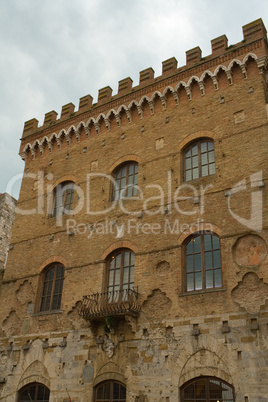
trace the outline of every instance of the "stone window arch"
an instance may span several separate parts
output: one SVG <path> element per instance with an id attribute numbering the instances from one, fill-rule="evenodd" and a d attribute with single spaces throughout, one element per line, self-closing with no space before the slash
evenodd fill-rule
<path id="1" fill-rule="evenodd" d="M 94 390 L 94 402 L 125 402 L 126 400 L 126 389 L 125 385 L 117 381 L 106 381 L 97 385 Z"/>
<path id="2" fill-rule="evenodd" d="M 218 402 L 234 402 L 235 400 L 234 388 L 229 384 L 223 380 L 216 377 L 199 377 L 189 381 L 181 387 L 180 393 L 181 395 L 181 402 L 209 402 L 213 401 Z"/>
<path id="3" fill-rule="evenodd" d="M 188 181 L 202 177 L 210 175 L 215 174 L 215 165 L 214 142 L 212 139 L 206 138 L 201 138 L 185 146 L 183 153 L 183 180 Z"/>
<path id="4" fill-rule="evenodd" d="M 53 263 L 45 268 L 41 274 L 41 288 L 40 301 L 40 305 L 39 312 L 46 312 L 58 310 L 60 309 L 61 303 L 63 285 L 64 277 L 64 272 L 65 270 L 63 265 L 59 263 Z"/>
<path id="5" fill-rule="evenodd" d="M 184 250 L 184 289 L 186 292 L 208 290 L 222 287 L 221 253 L 220 246 L 220 239 L 215 233 L 206 231 L 202 232 L 198 232 L 194 233 L 185 239 L 183 246 Z"/>
<path id="6" fill-rule="evenodd" d="M 37 402 L 49 402 L 50 390 L 44 385 L 40 383 L 36 382 L 28 384 L 27 385 L 20 389 L 18 397 L 18 402 L 24 402 L 28 401 Z"/>

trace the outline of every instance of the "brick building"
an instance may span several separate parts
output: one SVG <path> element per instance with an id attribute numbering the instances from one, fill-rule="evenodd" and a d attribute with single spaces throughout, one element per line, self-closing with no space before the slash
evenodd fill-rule
<path id="1" fill-rule="evenodd" d="M 4 194 L 0 194 L 0 276 L 1 278 L 5 266 L 10 243 L 11 233 L 15 215 L 15 210 L 16 200 L 11 196 L 7 193 L 2 193 Z"/>
<path id="2" fill-rule="evenodd" d="M 72 103 L 63 106 L 60 118 L 54 110 L 45 114 L 44 124 L 40 128 L 36 119 L 25 122 L 19 155 L 25 160 L 25 170 L 12 237 L 12 244 L 2 286 L 0 322 L 0 399 L 8 402 L 32 400 L 60 402 L 117 401 L 224 401 L 251 402 L 268 400 L 267 330 L 268 318 L 267 213 L 264 207 L 267 182 L 267 116 L 268 51 L 265 27 L 260 19 L 243 27 L 243 41 L 229 47 L 225 34 L 211 41 L 212 54 L 203 58 L 199 46 L 186 52 L 186 65 L 178 68 L 176 58 L 162 62 L 162 75 L 155 78 L 152 67 L 141 71 L 139 85 L 133 88 L 131 78 L 120 80 L 116 96 L 109 86 L 100 90 L 97 103 L 88 95 L 81 98 L 77 112 Z"/>

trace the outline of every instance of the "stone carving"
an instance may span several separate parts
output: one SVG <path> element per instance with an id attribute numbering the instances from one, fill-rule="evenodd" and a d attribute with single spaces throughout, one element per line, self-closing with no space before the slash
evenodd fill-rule
<path id="1" fill-rule="evenodd" d="M 233 253 L 234 259 L 238 265 L 247 267 L 251 267 L 258 266 L 265 258 L 267 254 L 267 246 L 265 242 L 261 237 L 256 235 L 251 234 L 242 237 L 235 243 Z"/>
<path id="2" fill-rule="evenodd" d="M 247 312 L 251 313 L 255 313 L 259 312 L 261 306 L 264 305 L 266 300 L 268 300 L 268 285 L 264 283 L 262 279 L 260 279 L 256 273 L 250 272 L 245 275 L 242 280 L 233 290 L 231 294 L 234 301 L 240 305 L 240 306 L 245 308 Z"/>
<path id="3" fill-rule="evenodd" d="M 102 347 L 107 356 L 110 358 L 113 356 L 115 347 L 114 344 L 111 339 L 107 336 L 104 342 L 103 347 Z"/>

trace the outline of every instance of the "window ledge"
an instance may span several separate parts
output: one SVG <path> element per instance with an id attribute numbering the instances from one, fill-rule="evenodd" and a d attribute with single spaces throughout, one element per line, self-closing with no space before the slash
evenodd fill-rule
<path id="1" fill-rule="evenodd" d="M 63 313 L 63 310 L 54 310 L 50 311 L 38 312 L 32 314 L 31 316 L 34 317 L 42 316 L 46 315 L 61 314 Z"/>
<path id="2" fill-rule="evenodd" d="M 226 291 L 226 288 L 215 288 L 211 289 L 203 290 L 192 291 L 184 292 L 178 295 L 180 297 L 195 295 L 205 294 L 218 292 L 222 292 Z"/>

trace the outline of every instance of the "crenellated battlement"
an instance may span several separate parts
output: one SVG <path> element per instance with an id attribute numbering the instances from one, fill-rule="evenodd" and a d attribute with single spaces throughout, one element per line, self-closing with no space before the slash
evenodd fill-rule
<path id="1" fill-rule="evenodd" d="M 133 82 L 130 77 L 120 80 L 118 84 L 118 91 L 117 95 L 112 95 L 112 88 L 107 86 L 99 90 L 97 103 L 93 104 L 93 99 L 91 95 L 87 95 L 80 98 L 78 111 L 75 111 L 75 106 L 72 102 L 62 106 L 60 119 L 57 112 L 53 110 L 45 114 L 44 125 L 38 128 L 38 120 L 34 119 L 25 122 L 22 138 L 21 156 L 24 160 L 28 151 L 34 158 L 35 153 L 34 149 L 39 148 L 41 155 L 44 142 L 52 149 L 50 145 L 52 138 L 56 140 L 60 149 L 60 138 L 63 134 L 68 141 L 68 133 L 70 129 L 74 130 L 77 140 L 79 140 L 79 127 L 84 126 L 88 138 L 92 129 L 99 135 L 101 123 L 110 131 L 111 118 L 115 118 L 117 125 L 120 126 L 121 117 L 124 112 L 131 123 L 133 110 L 137 109 L 139 116 L 143 119 L 143 109 L 144 103 L 148 103 L 151 113 L 154 114 L 154 104 L 156 99 L 160 98 L 163 109 L 166 109 L 166 96 L 171 94 L 176 105 L 180 104 L 180 92 L 184 91 L 188 100 L 192 101 L 192 91 L 194 84 L 198 87 L 202 96 L 206 95 L 205 80 L 212 79 L 214 90 L 218 91 L 218 80 L 219 74 L 225 74 L 229 85 L 233 85 L 232 73 L 235 66 L 240 68 L 244 79 L 247 79 L 247 62 L 252 59 L 257 63 L 260 73 L 266 69 L 268 55 L 266 29 L 261 18 L 242 27 L 243 31 L 243 40 L 237 44 L 228 46 L 228 40 L 225 34 L 211 40 L 211 54 L 202 59 L 202 50 L 198 47 L 186 51 L 186 65 L 178 68 L 178 63 L 175 56 L 162 62 L 162 75 L 154 78 L 154 70 L 150 67 L 139 72 L 139 85 L 133 87 Z M 70 120 L 68 126 L 71 128 L 66 131 L 66 120 Z"/>

